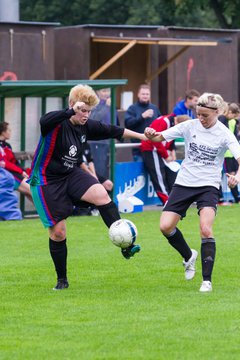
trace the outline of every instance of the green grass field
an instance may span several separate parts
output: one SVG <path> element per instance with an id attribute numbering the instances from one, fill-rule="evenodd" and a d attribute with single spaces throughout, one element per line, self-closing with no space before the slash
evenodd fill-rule
<path id="1" fill-rule="evenodd" d="M 108 238 L 107 230 L 99 217 L 75 217 L 68 219 L 68 276 L 71 288 L 63 291 L 51 291 L 56 281 L 54 270 L 48 251 L 48 234 L 41 224 L 39 219 L 0 223 L 1 242 L 0 297 L 0 359 L 132 359 L 185 359 L 211 359 L 240 359 L 240 307 L 239 222 L 240 208 L 236 205 L 229 207 L 219 208 L 215 224 L 215 236 L 217 243 L 217 254 L 213 278 L 213 292 L 205 294 L 199 293 L 201 278 L 200 256 L 197 262 L 197 272 L 193 281 L 185 282 L 181 257 L 168 244 L 159 232 L 159 211 L 151 211 L 125 216 L 136 224 L 139 232 L 138 241 L 142 246 L 142 252 L 128 261 L 121 256 L 118 248 L 113 246 Z M 186 219 L 179 225 L 192 248 L 200 249 L 198 217 L 195 209 L 191 208 Z"/>

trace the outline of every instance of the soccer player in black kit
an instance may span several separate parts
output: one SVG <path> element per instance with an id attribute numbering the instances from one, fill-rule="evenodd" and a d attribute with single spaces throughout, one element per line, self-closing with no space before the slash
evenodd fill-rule
<path id="1" fill-rule="evenodd" d="M 115 126 L 102 124 L 101 122 L 89 119 L 92 108 L 97 105 L 99 100 L 93 89 L 86 85 L 77 85 L 70 90 L 69 97 L 69 108 L 58 111 L 51 111 L 40 118 L 41 136 L 33 159 L 31 175 L 29 181 L 32 195 L 37 211 L 44 226 L 49 228 L 49 249 L 57 275 L 57 283 L 54 290 L 61 290 L 69 287 L 67 276 L 67 261 L 66 228 L 65 219 L 72 214 L 74 204 L 79 205 L 82 201 L 93 204 L 97 207 L 107 227 L 120 218 L 119 211 L 105 189 L 96 178 L 79 167 L 81 161 L 83 144 L 88 140 L 97 140 L 113 138 L 133 138 L 141 140 L 146 139 L 144 135 L 130 130 Z M 127 259 L 131 258 L 136 253 L 140 251 L 140 246 L 135 244 L 126 249 L 122 249 L 122 255 Z"/>

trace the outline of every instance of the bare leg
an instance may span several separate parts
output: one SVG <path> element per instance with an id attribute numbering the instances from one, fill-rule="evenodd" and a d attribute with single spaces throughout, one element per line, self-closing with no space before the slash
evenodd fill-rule
<path id="1" fill-rule="evenodd" d="M 104 187 L 108 192 L 112 191 L 113 187 L 113 184 L 111 180 L 107 179 L 107 180 L 102 183 L 102 184 Z"/>
<path id="2" fill-rule="evenodd" d="M 160 228 L 161 232 L 165 235 L 170 235 L 171 233 L 176 227 L 181 217 L 176 213 L 167 211 L 163 211 L 160 220 Z"/>
<path id="3" fill-rule="evenodd" d="M 82 200 L 98 206 L 104 205 L 112 201 L 108 194 L 105 188 L 100 184 L 94 184 L 85 192 L 81 199 Z"/>
<path id="4" fill-rule="evenodd" d="M 181 218 L 179 214 L 172 212 L 164 211 L 162 214 L 160 221 L 160 229 L 163 234 L 167 239 L 170 245 L 177 250 L 184 259 L 186 262 L 191 258 L 192 254 L 192 252 L 184 238 L 182 233 L 181 232 L 176 226 L 180 219 Z"/>
<path id="5" fill-rule="evenodd" d="M 30 186 L 27 182 L 26 184 L 27 179 L 23 179 L 20 185 L 17 190 L 22 194 L 25 196 L 33 203 L 33 201 L 30 189 Z"/>

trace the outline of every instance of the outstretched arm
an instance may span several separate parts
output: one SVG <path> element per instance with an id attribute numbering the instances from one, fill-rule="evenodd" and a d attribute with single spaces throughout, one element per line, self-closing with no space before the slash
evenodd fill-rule
<path id="1" fill-rule="evenodd" d="M 124 138 L 130 138 L 139 139 L 140 141 L 143 140 L 147 140 L 146 136 L 142 133 L 138 133 L 136 132 L 125 128 L 122 136 Z"/>

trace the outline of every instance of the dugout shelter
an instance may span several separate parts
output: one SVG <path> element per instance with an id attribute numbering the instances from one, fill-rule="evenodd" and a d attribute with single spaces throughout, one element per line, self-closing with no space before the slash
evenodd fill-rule
<path id="1" fill-rule="evenodd" d="M 209 91 L 219 93 L 228 101 L 238 101 L 240 92 L 238 79 L 239 67 L 239 30 L 189 28 L 157 25 L 153 26 L 109 25 L 86 24 L 82 25 L 55 28 L 55 79 L 73 79 L 78 71 L 82 79 L 100 79 L 123 78 L 128 79 L 128 83 L 124 88 L 120 87 L 117 90 L 117 106 L 121 109 L 121 98 L 122 92 L 132 91 L 134 96 L 133 101 L 135 101 L 138 87 L 141 83 L 149 83 L 152 90 L 152 102 L 158 105 L 163 114 L 171 112 L 175 102 L 184 96 L 187 89 L 194 88 L 201 92 Z"/>

